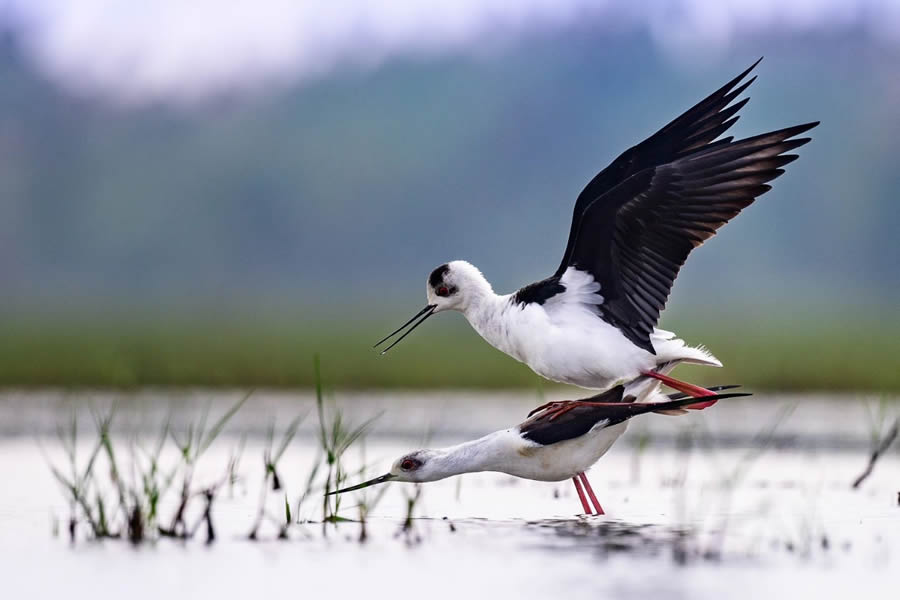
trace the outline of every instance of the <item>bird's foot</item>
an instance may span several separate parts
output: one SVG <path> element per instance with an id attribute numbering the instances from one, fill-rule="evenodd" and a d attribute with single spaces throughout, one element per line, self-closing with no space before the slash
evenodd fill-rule
<path id="1" fill-rule="evenodd" d="M 528 416 L 530 417 L 543 411 L 546 411 L 546 414 L 541 416 L 548 417 L 552 421 L 572 410 L 580 406 L 608 406 L 608 404 L 583 400 L 576 400 L 574 401 L 555 401 L 546 403 L 531 411 Z"/>
<path id="2" fill-rule="evenodd" d="M 530 411 L 527 416 L 530 417 L 542 411 L 560 406 L 565 405 L 572 401 L 552 401 L 544 404 Z"/>
<path id="3" fill-rule="evenodd" d="M 553 402 L 549 402 L 531 411 L 528 416 L 530 417 L 533 415 L 546 411 L 547 414 L 541 416 L 548 417 L 550 421 L 552 421 L 580 405 L 587 404 L 591 404 L 583 401 L 555 401 Z"/>

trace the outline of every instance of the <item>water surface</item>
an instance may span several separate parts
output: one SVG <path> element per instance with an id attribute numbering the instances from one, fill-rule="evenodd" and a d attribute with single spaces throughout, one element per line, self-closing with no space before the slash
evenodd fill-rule
<path id="1" fill-rule="evenodd" d="M 858 491 L 849 486 L 866 464 L 873 429 L 881 423 L 871 416 L 877 400 L 862 397 L 760 396 L 720 403 L 712 409 L 682 417 L 650 416 L 635 420 L 627 433 L 589 474 L 607 517 L 574 516 L 581 508 L 570 482 L 551 484 L 518 480 L 502 474 L 474 474 L 425 485 L 412 530 L 402 530 L 410 484 L 392 484 L 373 510 L 363 544 L 358 523 L 296 525 L 286 540 L 276 540 L 276 526 L 263 528 L 260 542 L 246 541 L 258 506 L 266 428 L 274 420 L 283 427 L 293 416 L 314 410 L 311 395 L 261 392 L 252 398 L 198 464 L 198 482 L 219 477 L 232 451 L 244 441 L 238 484 L 222 494 L 214 514 L 218 540 L 208 547 L 201 537 L 185 543 L 165 540 L 135 548 L 122 541 L 69 543 L 65 529 L 68 507 L 47 466 L 47 460 L 65 464 L 53 432 L 74 410 L 82 414 L 83 455 L 89 444 L 89 410 L 119 399 L 115 438 L 127 452 L 130 439 L 150 439 L 169 415 L 176 430 L 197 419 L 207 405 L 215 416 L 241 393 L 147 391 L 125 397 L 107 393 L 8 392 L 0 396 L 0 557 L 9 597 L 93 596 L 246 598 L 267 594 L 445 598 L 551 594 L 556 597 L 756 598 L 766 590 L 820 597 L 887 597 L 896 583 L 900 546 L 900 455 L 895 444 Z M 349 418 L 358 421 L 384 410 L 371 435 L 344 458 L 349 468 L 368 465 L 367 476 L 384 472 L 393 458 L 415 447 L 456 443 L 517 422 L 538 401 L 532 394 L 391 394 L 341 394 L 339 401 Z M 297 499 L 316 455 L 315 416 L 311 411 L 280 467 L 286 490 L 268 495 L 270 512 L 283 515 L 284 494 Z M 305 504 L 299 517 L 317 520 L 322 512 L 317 499 Z M 355 496 L 346 496 L 341 513 L 355 519 Z"/>

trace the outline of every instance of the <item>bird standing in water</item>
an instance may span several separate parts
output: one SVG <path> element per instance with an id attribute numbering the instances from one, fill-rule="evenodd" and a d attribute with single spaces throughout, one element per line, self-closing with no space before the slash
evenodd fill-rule
<path id="1" fill-rule="evenodd" d="M 626 395 L 625 386 L 617 386 L 605 392 L 586 400 L 550 403 L 534 410 L 524 422 L 517 426 L 492 433 L 476 440 L 441 449 L 422 449 L 411 452 L 396 460 L 388 473 L 357 485 L 328 493 L 333 494 L 348 492 L 391 481 L 406 482 L 430 482 L 465 473 L 495 471 L 526 479 L 552 482 L 572 479 L 585 514 L 605 514 L 587 478 L 586 471 L 604 455 L 625 429 L 630 418 L 647 413 L 682 414 L 688 409 L 703 409 L 723 398 L 750 395 L 739 393 L 718 394 L 713 391 L 700 403 L 694 398 L 684 398 L 684 394 L 675 394 L 665 401 L 652 404 L 635 402 L 635 397 Z M 720 391 L 736 386 L 721 386 L 714 391 Z"/>
<path id="2" fill-rule="evenodd" d="M 819 124 L 813 122 L 742 139 L 720 138 L 739 118 L 735 115 L 749 99 L 733 102 L 756 78 L 741 83 L 758 62 L 644 141 L 627 150 L 589 182 L 576 201 L 568 242 L 560 265 L 553 275 L 510 294 L 497 295 L 479 269 L 461 259 L 438 266 L 429 276 L 426 288 L 427 304 L 414 318 L 376 344 L 376 348 L 411 325 L 383 354 L 433 314 L 450 310 L 461 311 L 469 323 L 489 344 L 524 363 L 546 379 L 601 391 L 624 382 L 637 386 L 649 378 L 694 396 L 710 396 L 709 390 L 664 375 L 681 362 L 721 367 L 721 363 L 702 347 L 690 347 L 671 333 L 655 328 L 676 277 L 688 254 L 771 187 L 766 184 L 783 173 L 783 167 L 798 157 L 790 152 L 811 140 L 798 136 Z"/>

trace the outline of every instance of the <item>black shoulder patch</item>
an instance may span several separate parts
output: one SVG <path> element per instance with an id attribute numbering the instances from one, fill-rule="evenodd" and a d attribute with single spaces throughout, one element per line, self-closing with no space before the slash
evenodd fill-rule
<path id="1" fill-rule="evenodd" d="M 560 281 L 559 277 L 554 276 L 541 281 L 530 284 L 520 289 L 514 296 L 514 303 L 525 304 L 535 303 L 542 305 L 549 299 L 564 292 L 566 288 Z"/>
<path id="2" fill-rule="evenodd" d="M 574 415 L 567 419 L 567 417 L 576 411 L 573 410 L 561 417 L 559 423 L 544 423 L 520 431 L 523 438 L 543 446 L 547 446 L 579 437 L 586 434 L 603 419 L 594 417 L 599 415 L 588 415 L 584 418 L 576 418 L 584 415 Z M 610 426 L 614 423 L 610 423 L 606 426 Z"/>
<path id="3" fill-rule="evenodd" d="M 435 288 L 440 285 L 443 281 L 443 277 L 449 270 L 449 265 L 445 263 L 434 269 L 431 273 L 428 280 L 431 287 Z"/>

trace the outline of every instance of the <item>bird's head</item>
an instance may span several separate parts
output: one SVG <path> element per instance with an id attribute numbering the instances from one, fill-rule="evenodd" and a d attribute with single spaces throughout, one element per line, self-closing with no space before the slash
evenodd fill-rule
<path id="1" fill-rule="evenodd" d="M 450 310 L 464 311 L 476 297 L 480 296 L 491 289 L 489 284 L 481 272 L 473 265 L 463 260 L 456 260 L 439 266 L 432 271 L 428 278 L 426 286 L 426 296 L 428 305 L 434 306 L 434 313 Z"/>
<path id="2" fill-rule="evenodd" d="M 383 350 L 382 355 L 386 352 L 433 314 L 444 311 L 453 310 L 464 312 L 480 298 L 493 293 L 491 286 L 479 270 L 469 262 L 456 260 L 441 265 L 433 270 L 429 276 L 426 285 L 427 305 L 402 326 L 378 342 L 375 348 L 406 329 L 404 333 L 388 347 Z"/>
<path id="3" fill-rule="evenodd" d="M 391 481 L 419 483 L 437 481 L 458 473 L 450 469 L 439 458 L 443 455 L 438 451 L 425 449 L 412 452 L 404 455 L 394 461 L 389 472 L 383 475 L 353 486 L 329 492 L 329 494 L 337 494 L 362 489 L 374 485 Z"/>

